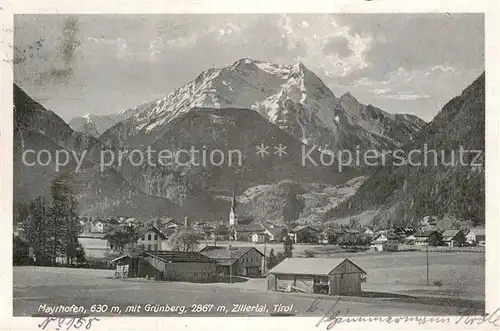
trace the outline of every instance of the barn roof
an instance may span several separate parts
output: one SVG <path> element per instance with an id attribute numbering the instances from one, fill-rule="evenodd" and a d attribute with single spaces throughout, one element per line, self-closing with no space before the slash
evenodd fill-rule
<path id="1" fill-rule="evenodd" d="M 253 246 L 241 247 L 231 247 L 231 251 L 228 246 L 206 246 L 199 252 L 206 256 L 216 260 L 219 264 L 228 265 L 232 262 L 233 264 L 239 259 L 247 253 L 252 250 L 256 250 L 261 256 L 265 255 Z"/>
<path id="2" fill-rule="evenodd" d="M 150 255 L 148 256 L 155 257 L 166 262 L 194 262 L 211 263 L 215 263 L 216 261 L 202 254 L 195 252 L 168 251 L 145 251 L 140 254 Z"/>
<path id="3" fill-rule="evenodd" d="M 288 232 L 293 233 L 295 233 L 308 229 L 311 231 L 315 232 L 319 232 L 320 231 L 308 225 L 300 225 L 298 226 L 297 226 Z"/>
<path id="4" fill-rule="evenodd" d="M 288 258 L 270 270 L 269 269 L 268 274 L 282 274 L 305 275 L 312 275 L 327 276 L 344 262 L 350 263 L 362 273 L 366 274 L 366 272 L 347 258 Z"/>
<path id="5" fill-rule="evenodd" d="M 442 234 L 443 237 L 448 238 L 452 238 L 454 237 L 462 231 L 458 230 L 445 230 Z"/>
<path id="6" fill-rule="evenodd" d="M 437 232 L 436 230 L 428 230 L 424 231 L 419 231 L 415 233 L 414 234 L 415 237 L 428 237 Z"/>
<path id="7" fill-rule="evenodd" d="M 235 225 L 231 226 L 232 229 L 237 232 L 250 232 L 259 231 L 263 230 L 263 227 L 260 225 L 256 223 L 249 223 L 251 224 L 239 225 Z"/>

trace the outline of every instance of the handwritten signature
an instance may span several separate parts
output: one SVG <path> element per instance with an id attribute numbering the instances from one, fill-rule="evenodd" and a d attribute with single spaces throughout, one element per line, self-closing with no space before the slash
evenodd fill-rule
<path id="1" fill-rule="evenodd" d="M 42 323 L 38 324 L 39 329 L 44 330 L 51 324 L 56 324 L 57 326 L 56 330 L 60 330 L 61 328 L 65 328 L 65 330 L 69 330 L 72 327 L 76 329 L 80 329 L 84 326 L 85 329 L 90 329 L 92 326 L 94 321 L 99 321 L 99 318 L 95 317 L 52 317 L 48 316 Z"/>
<path id="2" fill-rule="evenodd" d="M 341 316 L 341 311 L 335 308 L 340 299 L 341 298 L 337 298 L 331 307 L 319 320 L 315 325 L 317 327 L 326 323 L 326 329 L 328 330 L 332 329 L 335 325 L 343 323 L 373 323 L 373 322 L 390 324 L 417 323 L 418 325 L 431 324 L 454 324 L 475 325 L 490 324 L 496 327 L 500 327 L 500 308 L 495 310 L 492 314 L 472 315 L 473 311 L 470 309 L 459 315 L 458 317 L 454 316 L 447 317 L 435 316 L 424 317 L 414 316 L 394 316 L 372 317 L 349 317 Z M 319 305 L 322 301 L 322 299 L 315 299 L 306 312 L 315 312 L 319 310 Z M 347 309 L 345 313 L 349 313 Z"/>

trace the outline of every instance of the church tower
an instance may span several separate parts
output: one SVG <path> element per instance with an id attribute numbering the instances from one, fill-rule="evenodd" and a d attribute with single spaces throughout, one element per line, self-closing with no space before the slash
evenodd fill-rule
<path id="1" fill-rule="evenodd" d="M 234 192 L 233 191 L 233 196 L 232 200 L 231 207 L 229 215 L 229 225 L 231 226 L 238 225 L 238 216 L 236 212 L 236 200 Z"/>

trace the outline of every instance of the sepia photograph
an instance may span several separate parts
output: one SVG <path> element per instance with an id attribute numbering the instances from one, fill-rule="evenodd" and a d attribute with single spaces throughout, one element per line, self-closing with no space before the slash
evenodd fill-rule
<path id="1" fill-rule="evenodd" d="M 12 158 L 12 310 L 14 317 L 43 317 L 46 325 L 86 323 L 107 317 L 315 317 L 325 328 L 342 322 L 342 318 L 383 317 L 403 323 L 440 318 L 486 316 L 485 113 L 485 13 L 424 13 L 58 14 L 14 14 L 12 54 L 13 88 L 12 126 L 13 154 L 1 158 Z"/>

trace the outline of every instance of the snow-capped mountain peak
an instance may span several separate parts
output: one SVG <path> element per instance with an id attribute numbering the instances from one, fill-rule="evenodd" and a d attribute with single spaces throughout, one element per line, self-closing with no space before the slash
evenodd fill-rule
<path id="1" fill-rule="evenodd" d="M 361 127 L 357 122 L 363 119 L 360 113 L 367 107 L 362 105 L 349 93 L 337 99 L 330 89 L 323 83 L 321 79 L 300 62 L 292 64 L 278 64 L 246 58 L 242 58 L 224 68 L 213 68 L 202 71 L 194 80 L 175 90 L 166 96 L 135 109 L 135 115 L 123 123 L 123 132 L 109 132 L 109 136 L 120 137 L 119 141 L 133 140 L 132 136 L 138 134 L 154 141 L 164 133 L 163 127 L 182 115 L 194 109 L 221 108 L 238 108 L 255 110 L 272 123 L 307 144 L 330 144 L 337 147 L 343 139 L 351 140 L 354 134 L 358 140 L 378 140 L 370 136 L 373 131 L 381 135 L 385 130 Z M 346 132 L 366 129 L 370 132 Z M 385 143 L 376 143 L 379 147 Z"/>
<path id="2" fill-rule="evenodd" d="M 205 108 L 223 108 L 230 107 L 254 109 L 273 123 L 284 128 L 293 116 L 292 105 L 300 105 L 302 109 L 298 115 L 304 115 L 301 120 L 311 121 L 315 116 L 317 124 L 335 130 L 335 117 L 332 111 L 336 99 L 332 92 L 325 86 L 321 80 L 301 63 L 290 65 L 283 65 L 243 58 L 225 68 L 205 70 L 192 81 L 162 98 L 151 103 L 146 109 L 135 116 L 138 130 L 153 131 L 182 114 L 196 107 Z"/>

